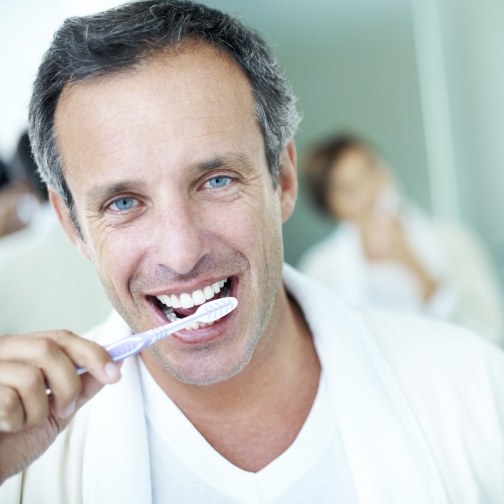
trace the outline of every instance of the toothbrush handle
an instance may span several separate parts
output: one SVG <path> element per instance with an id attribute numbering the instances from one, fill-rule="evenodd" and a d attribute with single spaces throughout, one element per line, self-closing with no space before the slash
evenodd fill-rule
<path id="1" fill-rule="evenodd" d="M 144 339 L 137 335 L 132 336 L 115 342 L 108 345 L 104 347 L 111 357 L 113 361 L 120 361 L 139 352 L 149 344 L 149 340 Z"/>
<path id="2" fill-rule="evenodd" d="M 139 335 L 132 335 L 132 336 L 116 341 L 104 347 L 111 357 L 113 361 L 120 361 L 139 352 L 150 343 L 150 339 L 144 339 Z M 77 367 L 76 370 L 79 375 L 87 372 L 87 368 Z"/>
<path id="3" fill-rule="evenodd" d="M 158 340 L 171 334 L 193 322 L 197 318 L 196 314 L 183 319 L 143 332 L 119 340 L 109 344 L 104 347 L 111 357 L 113 361 L 121 361 L 129 357 L 138 353 Z M 88 371 L 84 368 L 78 366 L 76 369 L 79 375 Z"/>

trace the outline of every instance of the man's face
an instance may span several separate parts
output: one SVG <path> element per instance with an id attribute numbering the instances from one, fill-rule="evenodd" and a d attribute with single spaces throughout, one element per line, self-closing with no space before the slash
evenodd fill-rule
<path id="1" fill-rule="evenodd" d="M 273 333 L 271 315 L 281 285 L 282 251 L 281 224 L 291 213 L 295 194 L 285 181 L 294 175 L 293 156 L 284 156 L 284 168 L 279 187 L 275 191 L 266 163 L 262 136 L 256 122 L 250 85 L 235 64 L 212 48 L 200 45 L 195 48 L 161 56 L 136 69 L 65 88 L 56 111 L 56 132 L 66 180 L 74 199 L 77 216 L 84 240 L 80 241 L 62 209 L 61 199 L 53 194 L 52 198 L 72 239 L 94 264 L 112 303 L 135 332 L 164 324 L 173 317 L 186 315 L 207 299 L 229 294 L 239 300 L 238 308 L 228 316 L 212 325 L 184 332 L 156 343 L 152 350 L 163 365 L 182 381 L 199 384 L 218 382 L 234 375 L 248 363 L 259 340 Z"/>

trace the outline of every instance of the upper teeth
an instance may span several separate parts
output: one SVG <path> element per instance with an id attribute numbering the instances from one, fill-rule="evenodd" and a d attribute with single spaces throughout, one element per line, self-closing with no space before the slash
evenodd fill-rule
<path id="1" fill-rule="evenodd" d="M 173 295 L 162 295 L 156 296 L 159 301 L 168 307 L 179 308 L 189 308 L 200 305 L 215 296 L 215 294 L 219 293 L 227 280 L 227 279 L 216 282 L 201 289 L 196 290 L 191 293 L 183 293 L 179 295 L 171 294 Z"/>

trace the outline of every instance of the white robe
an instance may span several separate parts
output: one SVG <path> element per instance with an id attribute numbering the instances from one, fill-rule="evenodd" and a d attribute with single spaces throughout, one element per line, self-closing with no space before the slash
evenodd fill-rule
<path id="1" fill-rule="evenodd" d="M 285 266 L 284 281 L 288 290 L 298 301 L 309 324 L 328 384 L 350 468 L 361 503 L 504 503 L 504 352 L 469 331 L 445 324 L 378 312 L 360 312 L 343 304 L 335 294 Z M 36 504 L 135 504 L 151 502 L 151 489 L 147 435 L 137 360 L 133 357 L 124 363 L 121 382 L 103 390 L 78 413 L 70 426 L 44 455 L 22 474 L 11 477 L 0 489 L 0 503 L 5 504 L 23 503 Z M 116 313 L 89 336 L 103 343 L 127 335 L 129 330 Z"/>
<path id="2" fill-rule="evenodd" d="M 401 216 L 407 239 L 415 254 L 430 274 L 438 283 L 438 289 L 427 303 L 422 299 L 418 283 L 407 269 L 398 263 L 390 261 L 371 262 L 364 256 L 359 230 L 350 223 L 341 223 L 325 238 L 308 248 L 299 260 L 298 269 L 302 272 L 334 290 L 350 303 L 356 306 L 374 306 L 390 310 L 427 316 L 445 320 L 469 327 L 498 344 L 504 347 L 504 301 L 495 270 L 486 250 L 472 233 L 460 224 L 449 221 L 435 222 L 429 219 L 415 207 L 407 206 Z"/>

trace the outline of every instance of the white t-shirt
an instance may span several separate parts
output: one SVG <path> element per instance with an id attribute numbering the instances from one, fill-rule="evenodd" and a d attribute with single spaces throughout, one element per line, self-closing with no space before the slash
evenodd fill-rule
<path id="1" fill-rule="evenodd" d="M 150 457 L 153 497 L 153 503 L 158 504 L 174 503 L 179 504 L 226 504 L 233 503 L 254 504 L 339 503 L 352 504 L 358 501 L 344 450 L 338 431 L 335 413 L 330 401 L 325 380 L 322 373 L 316 398 L 304 425 L 292 445 L 276 459 L 257 473 L 248 472 L 233 465 L 217 452 L 211 446 L 160 388 L 141 362 L 140 366 L 142 386 L 144 394 Z"/>

